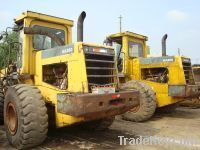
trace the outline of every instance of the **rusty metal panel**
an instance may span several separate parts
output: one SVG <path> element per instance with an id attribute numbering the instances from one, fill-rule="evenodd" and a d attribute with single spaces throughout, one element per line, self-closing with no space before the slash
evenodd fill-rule
<path id="1" fill-rule="evenodd" d="M 75 109 L 73 103 L 72 105 L 73 100 L 75 103 L 76 97 L 75 99 L 75 95 L 71 95 L 64 93 L 62 94 L 58 94 L 57 97 L 57 103 L 58 101 L 57 106 L 57 108 L 58 112 L 62 112 L 73 111 Z"/>
<path id="2" fill-rule="evenodd" d="M 188 98 L 196 98 L 194 97 L 198 98 L 200 95 L 200 85 L 169 85 L 169 96 L 177 97 Z"/>
<path id="3" fill-rule="evenodd" d="M 183 86 L 179 85 L 169 85 L 168 89 L 169 87 L 168 94 L 169 96 L 173 96 L 182 97 L 187 96 L 185 95 L 186 93 L 186 86 L 182 85 Z"/>
<path id="4" fill-rule="evenodd" d="M 200 85 L 187 85 L 186 88 L 186 97 L 196 98 L 194 97 L 198 98 L 200 95 Z"/>
<path id="5" fill-rule="evenodd" d="M 88 118 L 88 120 L 92 119 L 93 117 L 96 118 L 101 118 L 110 116 L 114 115 L 118 115 L 124 113 L 134 107 L 139 105 L 139 92 L 135 90 L 127 90 L 129 91 L 117 92 L 119 93 L 99 94 L 90 94 L 92 93 L 86 94 L 69 94 L 71 95 L 65 94 L 58 94 L 57 97 L 57 102 L 58 102 L 57 106 L 57 110 L 60 114 L 61 113 L 77 117 L 83 117 Z"/>

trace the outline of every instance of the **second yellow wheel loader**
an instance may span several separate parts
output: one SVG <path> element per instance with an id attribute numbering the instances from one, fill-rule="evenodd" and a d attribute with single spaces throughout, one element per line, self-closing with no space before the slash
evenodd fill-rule
<path id="1" fill-rule="evenodd" d="M 140 91 L 140 105 L 132 109 L 128 112 L 123 115 L 124 119 L 134 121 L 144 121 L 150 118 L 154 113 L 157 108 L 167 113 L 175 109 L 177 104 L 177 103 L 189 98 L 199 97 L 200 93 L 200 85 L 196 85 L 195 82 L 191 63 L 190 59 L 186 57 L 176 56 L 168 56 L 166 52 L 166 44 L 167 34 L 163 36 L 162 41 L 162 56 L 158 57 L 148 57 L 149 49 L 146 43 L 148 39 L 147 37 L 142 35 L 126 31 L 128 32 L 124 32 L 110 35 L 106 38 L 105 42 L 107 45 L 111 45 L 115 47 L 117 56 L 118 64 L 119 78 L 121 83 L 125 83 L 122 86 L 127 88 L 136 89 Z"/>

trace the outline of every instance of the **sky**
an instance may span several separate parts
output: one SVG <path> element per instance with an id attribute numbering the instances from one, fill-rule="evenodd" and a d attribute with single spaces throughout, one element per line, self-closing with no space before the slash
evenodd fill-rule
<path id="1" fill-rule="evenodd" d="M 161 38 L 166 33 L 168 34 L 167 45 L 167 55 L 177 55 L 180 48 L 181 55 L 183 55 L 191 58 L 193 63 L 200 63 L 200 54 L 199 50 L 200 36 L 200 0 L 41 0 L 5 0 L 0 2 L 0 31 L 4 31 L 7 26 L 13 26 L 13 19 L 22 13 L 29 10 L 69 19 L 74 20 L 73 35 L 73 41 L 76 42 L 76 23 L 79 15 L 82 11 L 86 11 L 87 15 L 84 26 L 84 41 L 101 44 L 107 35 L 119 32 L 119 16 L 122 15 L 122 31 L 129 31 L 148 36 L 148 44 L 151 49 L 151 54 L 156 56 L 161 54 Z"/>

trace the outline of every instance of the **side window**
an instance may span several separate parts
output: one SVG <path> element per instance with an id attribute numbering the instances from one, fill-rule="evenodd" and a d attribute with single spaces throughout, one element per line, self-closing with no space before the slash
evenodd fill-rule
<path id="1" fill-rule="evenodd" d="M 50 37 L 43 35 L 34 35 L 33 38 L 33 48 L 35 49 L 42 50 L 52 48 L 58 46 Z M 56 35 L 62 39 L 64 42 L 65 40 L 65 34 L 64 30 L 57 29 L 51 28 L 40 26 L 35 25 L 34 28 L 38 28 L 44 30 L 46 30 Z"/>
<path id="2" fill-rule="evenodd" d="M 141 43 L 137 43 L 129 41 L 128 46 L 129 56 L 134 58 L 137 57 L 143 57 L 143 45 Z"/>

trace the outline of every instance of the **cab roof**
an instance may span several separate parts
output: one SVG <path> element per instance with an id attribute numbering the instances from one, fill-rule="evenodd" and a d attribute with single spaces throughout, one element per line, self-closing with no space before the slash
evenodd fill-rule
<path id="1" fill-rule="evenodd" d="M 73 26 L 73 24 L 74 24 L 72 20 L 70 20 L 66 19 L 53 16 L 44 14 L 31 11 L 25 11 L 27 12 L 23 12 L 21 15 L 14 19 L 15 23 L 18 24 L 22 22 L 24 22 L 22 21 L 26 18 L 31 18 L 47 22 L 48 22 L 64 25 Z"/>
<path id="2" fill-rule="evenodd" d="M 147 38 L 149 37 L 145 36 L 135 33 L 128 31 L 124 32 L 123 32 L 109 35 L 110 38 L 117 38 L 125 36 L 128 36 L 143 40 L 147 41 L 149 39 Z"/>

